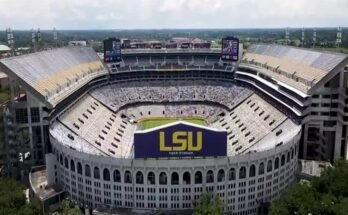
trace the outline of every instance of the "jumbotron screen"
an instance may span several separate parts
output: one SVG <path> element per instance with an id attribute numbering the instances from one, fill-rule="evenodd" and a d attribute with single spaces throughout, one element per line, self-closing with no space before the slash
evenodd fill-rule
<path id="1" fill-rule="evenodd" d="M 238 61 L 239 59 L 239 39 L 234 37 L 227 37 L 222 39 L 222 60 L 233 61 Z"/>
<path id="2" fill-rule="evenodd" d="M 118 39 L 114 38 L 111 38 L 104 40 L 104 61 L 108 63 L 113 62 L 120 62 L 121 60 L 121 41 Z"/>

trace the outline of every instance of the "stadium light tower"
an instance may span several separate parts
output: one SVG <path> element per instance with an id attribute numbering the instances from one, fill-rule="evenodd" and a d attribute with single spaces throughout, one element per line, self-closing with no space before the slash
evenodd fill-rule
<path id="1" fill-rule="evenodd" d="M 55 47 L 57 48 L 58 42 L 58 33 L 55 27 L 53 30 L 53 39 L 55 43 Z"/>
<path id="2" fill-rule="evenodd" d="M 313 30 L 313 47 L 314 49 L 317 39 L 317 33 L 315 27 Z"/>
<path id="3" fill-rule="evenodd" d="M 34 52 L 36 52 L 36 34 L 33 28 L 31 31 L 31 33 L 33 48 Z"/>
<path id="4" fill-rule="evenodd" d="M 38 44 L 40 44 L 42 40 L 40 28 L 38 28 L 37 33 L 37 40 Z"/>
<path id="5" fill-rule="evenodd" d="M 290 41 L 290 32 L 288 26 L 285 30 L 285 41 L 286 45 L 289 45 Z"/>
<path id="6" fill-rule="evenodd" d="M 11 50 L 11 55 L 14 56 L 15 49 L 14 44 L 14 38 L 13 33 L 11 28 L 7 28 L 6 30 L 7 36 L 7 41 L 9 46 Z"/>
<path id="7" fill-rule="evenodd" d="M 339 26 L 337 30 L 337 35 L 336 44 L 338 48 L 339 48 L 339 47 L 342 43 L 342 27 Z"/>
<path id="8" fill-rule="evenodd" d="M 302 30 L 301 39 L 302 47 L 304 47 L 305 39 L 305 30 L 303 27 Z"/>

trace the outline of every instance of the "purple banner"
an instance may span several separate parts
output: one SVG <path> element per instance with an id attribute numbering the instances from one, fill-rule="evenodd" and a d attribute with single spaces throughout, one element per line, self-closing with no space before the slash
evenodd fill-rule
<path id="1" fill-rule="evenodd" d="M 196 126 L 192 124 L 183 122 L 179 122 L 168 126 L 163 126 L 146 131 L 135 132 L 134 137 L 134 158 L 150 158 L 173 157 L 194 157 L 217 156 L 226 156 L 227 150 L 227 132 L 213 129 L 206 128 L 202 126 Z"/>

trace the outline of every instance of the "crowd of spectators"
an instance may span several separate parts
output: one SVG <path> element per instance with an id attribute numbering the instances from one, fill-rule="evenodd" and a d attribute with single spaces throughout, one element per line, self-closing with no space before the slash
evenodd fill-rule
<path id="1" fill-rule="evenodd" d="M 188 80 L 184 81 L 180 80 L 170 80 L 168 81 L 139 81 L 120 83 L 105 86 L 92 91 L 91 95 L 108 106 L 116 112 L 123 106 L 134 103 L 145 102 L 155 103 L 164 102 L 185 102 L 196 101 L 217 103 L 225 106 L 226 108 L 231 109 L 246 98 L 251 95 L 252 91 L 243 87 L 236 86 L 234 83 L 209 80 Z"/>

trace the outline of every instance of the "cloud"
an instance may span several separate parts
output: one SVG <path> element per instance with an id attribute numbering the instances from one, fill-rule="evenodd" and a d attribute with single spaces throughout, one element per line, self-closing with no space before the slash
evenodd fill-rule
<path id="1" fill-rule="evenodd" d="M 51 29 L 55 27 L 59 29 L 113 29 L 154 28 L 226 28 L 301 27 L 326 27 L 347 26 L 348 14 L 348 0 L 105 0 L 101 1 L 89 0 L 0 0 L 0 29 L 9 26 L 15 29 L 25 29 L 38 28 Z"/>

